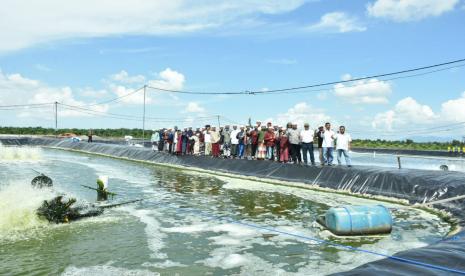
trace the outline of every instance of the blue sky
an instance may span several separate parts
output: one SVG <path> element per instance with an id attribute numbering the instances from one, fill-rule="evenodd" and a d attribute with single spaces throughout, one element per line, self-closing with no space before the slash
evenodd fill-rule
<path id="1" fill-rule="evenodd" d="M 214 92 L 276 89 L 372 75 L 465 58 L 465 2 L 461 0 L 434 1 L 430 0 L 303 1 L 252 0 L 246 1 L 148 1 L 70 1 L 65 8 L 57 0 L 29 1 L 8 1 L 0 13 L 0 27 L 3 38 L 0 47 L 0 105 L 57 102 L 96 110 L 100 113 L 89 114 L 61 108 L 59 127 L 142 127 L 140 119 L 123 120 L 101 116 L 106 113 L 142 116 L 142 92 L 113 104 L 97 104 L 130 92 L 146 84 L 162 88 Z M 182 95 L 148 90 L 147 116 L 170 119 L 151 119 L 145 124 L 150 128 L 193 125 L 198 126 L 216 118 L 196 118 L 220 115 L 223 124 L 229 120 L 244 124 L 250 116 L 254 120 L 271 120 L 278 125 L 292 120 L 300 124 L 308 121 L 313 127 L 327 120 L 339 124 L 345 124 L 357 137 L 398 138 L 397 134 L 459 137 L 465 134 L 464 125 L 456 125 L 452 131 L 438 127 L 465 122 L 465 66 L 423 76 L 390 81 L 372 80 L 354 87 L 328 86 L 326 91 L 308 91 L 296 94 L 223 96 Z M 41 109 L 5 111 L 0 109 L 1 125 L 36 126 L 54 126 L 52 105 Z"/>

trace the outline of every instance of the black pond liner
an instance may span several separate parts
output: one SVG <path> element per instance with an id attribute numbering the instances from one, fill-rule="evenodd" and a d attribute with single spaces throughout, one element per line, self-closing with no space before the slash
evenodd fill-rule
<path id="1" fill-rule="evenodd" d="M 0 138 L 0 142 L 5 145 L 22 145 L 54 147 L 107 155 L 122 158 L 166 164 L 177 165 L 246 176 L 252 176 L 260 178 L 298 182 L 317 185 L 321 187 L 368 195 L 373 195 L 389 197 L 406 200 L 411 204 L 427 202 L 454 197 L 465 194 L 465 173 L 445 171 L 432 171 L 409 169 L 399 169 L 364 166 L 346 167 L 309 167 L 265 161 L 258 161 L 231 159 L 219 159 L 202 156 L 176 156 L 162 152 L 154 152 L 149 149 L 104 143 L 71 142 L 70 140 L 60 140 L 48 138 Z M 391 257 L 365 264 L 347 272 L 337 273 L 341 275 L 449 275 L 453 273 L 435 267 L 438 266 L 465 273 L 465 230 L 453 236 L 425 247 L 403 251 L 396 254 Z M 453 214 L 461 227 L 465 225 L 465 199 L 434 205 L 436 208 L 445 210 Z M 406 259 L 428 264 L 431 266 L 417 265 L 401 260 Z"/>

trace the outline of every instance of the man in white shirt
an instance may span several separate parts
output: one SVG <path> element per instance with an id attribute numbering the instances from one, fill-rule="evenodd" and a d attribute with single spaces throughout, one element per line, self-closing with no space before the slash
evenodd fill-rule
<path id="1" fill-rule="evenodd" d="M 233 129 L 231 132 L 231 154 L 233 157 L 233 158 L 237 157 L 238 153 L 238 147 L 239 141 L 237 137 L 237 136 L 240 131 L 239 129 L 238 131 L 236 124 L 235 126 L 234 124 Z"/>
<path id="2" fill-rule="evenodd" d="M 337 160 L 339 165 L 341 165 L 341 155 L 344 155 L 345 161 L 348 167 L 351 167 L 351 162 L 349 154 L 349 152 L 351 145 L 351 138 L 350 134 L 346 133 L 345 130 L 345 126 L 340 126 L 339 133 L 337 133 L 334 137 L 336 140 Z"/>
<path id="3" fill-rule="evenodd" d="M 304 131 L 303 129 L 300 133 L 301 148 L 302 150 L 303 160 L 304 164 L 309 165 L 307 156 L 309 151 L 310 155 L 310 160 L 312 165 L 315 165 L 314 154 L 314 149 L 313 145 L 314 137 L 314 130 L 311 130 L 309 124 L 305 122 L 304 127 Z"/>
<path id="4" fill-rule="evenodd" d="M 334 143 L 334 139 L 335 133 L 331 129 L 331 125 L 329 122 L 325 123 L 325 128 L 321 134 L 320 132 L 320 134 L 323 139 L 322 145 L 323 149 L 323 155 L 324 165 L 332 166 L 333 158 Z"/>

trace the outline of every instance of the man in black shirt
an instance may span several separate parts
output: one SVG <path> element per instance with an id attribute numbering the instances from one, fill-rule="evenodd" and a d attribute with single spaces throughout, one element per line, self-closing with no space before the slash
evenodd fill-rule
<path id="1" fill-rule="evenodd" d="M 315 132 L 315 136 L 316 136 L 318 140 L 318 144 L 319 156 L 320 164 L 322 165 L 324 164 L 323 151 L 322 145 L 323 141 L 323 134 L 324 130 L 323 126 L 320 126 Z"/>

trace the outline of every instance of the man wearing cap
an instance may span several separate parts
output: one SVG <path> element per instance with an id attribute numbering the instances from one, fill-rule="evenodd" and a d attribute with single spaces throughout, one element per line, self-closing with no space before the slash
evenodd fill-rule
<path id="1" fill-rule="evenodd" d="M 315 165 L 314 154 L 314 148 L 313 144 L 314 136 L 314 131 L 310 129 L 310 127 L 308 123 L 304 123 L 304 128 L 305 129 L 300 132 L 300 137 L 302 152 L 304 164 L 309 165 L 307 156 L 309 151 L 310 155 L 310 160 L 312 165 Z"/>

